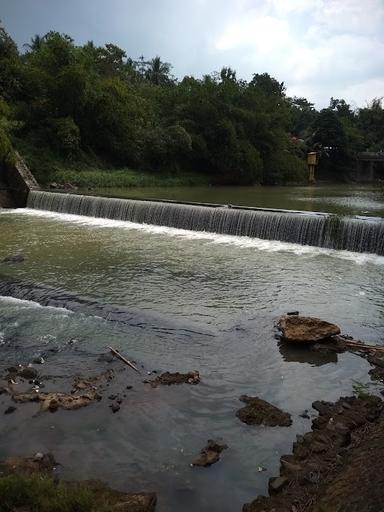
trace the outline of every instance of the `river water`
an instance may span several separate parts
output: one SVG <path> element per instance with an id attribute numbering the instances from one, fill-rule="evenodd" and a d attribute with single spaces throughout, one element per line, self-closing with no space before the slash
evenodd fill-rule
<path id="1" fill-rule="evenodd" d="M 103 195 L 113 197 L 148 199 L 164 199 L 180 201 L 202 202 L 271 208 L 295 210 L 317 211 L 333 213 L 344 215 L 363 215 L 384 217 L 384 188 L 370 185 L 344 185 L 285 187 L 259 187 L 255 186 L 241 187 L 233 187 L 201 186 L 197 187 L 129 188 L 124 189 L 102 188 L 96 188 L 92 190 L 78 190 L 88 194 Z"/>
<path id="2" fill-rule="evenodd" d="M 317 399 L 333 400 L 352 391 L 353 380 L 367 383 L 369 364 L 352 353 L 329 357 L 281 346 L 276 339 L 274 326 L 278 316 L 292 309 L 339 323 L 343 332 L 368 342 L 384 343 L 384 257 L 315 248 L 278 242 L 220 235 L 31 210 L 0 211 L 0 261 L 9 254 L 24 253 L 25 261 L 19 264 L 0 264 L 0 284 L 4 292 L 0 299 L 0 340 L 2 357 L 0 371 L 12 364 L 28 362 L 42 353 L 48 362 L 39 367 L 46 390 L 58 389 L 75 375 L 92 375 L 113 368 L 117 376 L 109 391 L 125 394 L 119 413 L 113 414 L 109 408 L 108 390 L 101 402 L 80 410 L 35 415 L 37 404 L 20 405 L 13 414 L 4 416 L 0 428 L 0 456 L 51 451 L 61 464 L 60 472 L 64 478 L 99 478 L 120 489 L 158 492 L 158 511 L 236 511 L 259 494 L 266 493 L 268 478 L 278 473 L 280 455 L 290 452 L 295 436 L 309 430 L 311 421 L 298 416 L 305 408 L 314 414 L 310 404 Z M 241 394 L 256 395 L 292 413 L 292 427 L 253 427 L 242 424 L 235 415 Z M 196 369 L 201 373 L 201 385 L 152 388 L 143 382 L 151 370 L 187 371 Z M 229 445 L 220 462 L 210 468 L 190 468 L 190 463 L 210 438 L 222 438 Z M 97 359 L 111 344 L 141 367 L 140 377 L 117 361 L 110 363 Z M 4 283 L 13 283 L 13 297 L 9 297 Z M 4 409 L 11 403 L 1 394 L 0 405 Z"/>

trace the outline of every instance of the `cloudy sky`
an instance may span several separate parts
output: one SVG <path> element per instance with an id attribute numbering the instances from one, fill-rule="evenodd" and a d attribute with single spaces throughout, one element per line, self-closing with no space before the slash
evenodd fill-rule
<path id="1" fill-rule="evenodd" d="M 316 103 L 317 107 L 327 106 L 331 96 L 345 99 L 354 106 L 362 106 L 375 97 L 384 96 L 384 0 L 74 0 L 0 0 L 0 17 L 7 30 L 20 46 L 36 33 L 43 34 L 52 29 L 70 34 L 79 44 L 91 39 L 98 44 L 113 42 L 126 50 L 129 56 L 136 58 L 142 54 L 146 57 L 160 56 L 173 64 L 173 72 L 178 78 L 190 73 L 198 77 L 228 65 L 236 70 L 238 77 L 249 79 L 253 73 L 267 72 L 286 84 L 289 95 L 304 96 Z"/>

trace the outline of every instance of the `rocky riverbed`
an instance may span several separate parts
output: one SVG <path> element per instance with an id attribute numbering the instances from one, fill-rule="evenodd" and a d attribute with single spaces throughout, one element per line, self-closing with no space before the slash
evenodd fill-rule
<path id="1" fill-rule="evenodd" d="M 335 510 L 339 512 L 381 512 L 382 494 L 381 458 L 384 454 L 384 406 L 380 396 L 381 386 L 375 386 L 373 391 L 357 383 L 354 396 L 343 397 L 333 403 L 317 401 L 311 405 L 319 415 L 312 420 L 312 431 L 298 435 L 291 454 L 281 456 L 281 472 L 269 481 L 269 497 L 260 496 L 243 508 L 244 512 L 320 512 Z M 111 353 L 98 354 L 97 359 L 103 371 L 58 378 L 51 373 L 50 356 L 49 352 L 35 357 L 30 361 L 17 362 L 5 369 L 0 377 L 0 402 L 6 418 L 20 409 L 23 419 L 53 413 L 75 415 L 85 408 L 99 408 L 118 419 L 120 410 L 129 406 L 133 391 L 156 395 L 162 387 L 167 394 L 171 384 L 180 389 L 187 389 L 204 382 L 204 376 L 195 370 L 183 373 L 148 370 L 134 360 L 133 366 L 140 369 L 135 373 L 122 359 Z M 154 512 L 156 505 L 156 487 L 137 493 L 115 492 L 100 484 L 69 482 L 61 479 L 57 470 L 61 461 L 56 462 L 53 454 L 35 452 L 24 456 L 8 457 L 0 465 L 0 504 L 5 499 L 14 500 L 13 491 L 21 485 L 28 489 L 43 477 L 46 492 L 56 492 L 58 484 L 60 493 L 67 493 L 68 489 L 100 499 L 100 508 L 75 508 L 80 512 L 112 510 L 130 512 Z M 352 350 L 371 364 L 370 377 L 376 383 L 384 383 L 384 357 L 380 348 L 366 346 L 360 342 L 338 334 L 338 329 L 319 320 L 322 331 L 315 333 L 316 319 L 305 317 L 302 324 L 300 315 L 290 315 L 278 325 L 282 328 L 290 327 L 290 336 L 283 332 L 278 343 L 297 343 L 302 351 L 320 351 L 327 355 Z M 259 396 L 242 395 L 238 397 L 243 403 L 243 407 L 233 409 L 233 422 L 241 422 L 257 437 L 258 429 L 289 427 L 292 423 L 292 416 L 289 410 L 283 410 Z M 211 465 L 220 465 L 230 460 L 231 442 L 217 438 L 209 440 L 198 456 L 189 460 L 190 471 L 208 472 Z M 17 501 L 11 501 L 5 512 L 30 511 L 27 504 Z M 313 338 L 305 340 L 308 327 Z M 300 336 L 292 331 L 292 325 L 298 329 Z M 306 410 L 302 418 L 310 418 Z M 255 460 L 255 466 L 265 469 Z M 43 511 L 36 505 L 32 510 Z M 49 512 L 57 510 L 46 508 Z"/>

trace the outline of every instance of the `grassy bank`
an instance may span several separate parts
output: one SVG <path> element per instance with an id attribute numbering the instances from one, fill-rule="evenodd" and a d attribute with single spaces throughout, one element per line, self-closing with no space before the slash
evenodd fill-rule
<path id="1" fill-rule="evenodd" d="M 138 512 L 154 512 L 156 504 L 156 496 L 152 493 L 125 493 L 112 490 L 105 485 L 96 481 L 74 482 L 56 481 L 50 476 L 44 473 L 34 473 L 32 474 L 11 474 L 0 478 L 0 512 L 111 512 L 115 511 Z"/>
<path id="2" fill-rule="evenodd" d="M 97 492 L 84 484 L 80 484 L 69 486 L 62 483 L 56 484 L 50 477 L 43 475 L 22 476 L 18 475 L 11 475 L 0 479 L 0 512 L 13 512 L 20 509 L 25 510 L 44 512 L 110 512 L 113 501 L 106 496 L 97 495 Z"/>
<path id="3" fill-rule="evenodd" d="M 95 156 L 91 156 L 87 154 L 80 154 L 78 158 L 70 161 L 60 157 L 46 148 L 42 148 L 17 138 L 14 142 L 16 148 L 24 159 L 37 180 L 43 187 L 52 182 L 63 184 L 70 183 L 79 187 L 118 188 L 141 187 L 157 187 L 205 185 L 209 184 L 209 178 L 205 175 L 183 171 L 166 173 L 154 173 L 127 168 L 113 168 Z"/>

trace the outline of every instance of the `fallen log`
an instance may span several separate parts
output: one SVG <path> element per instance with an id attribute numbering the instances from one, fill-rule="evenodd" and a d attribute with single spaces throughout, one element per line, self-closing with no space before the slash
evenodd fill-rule
<path id="1" fill-rule="evenodd" d="M 117 350 L 112 347 L 108 347 L 112 353 L 122 361 L 129 366 L 138 373 L 140 373 L 140 372 L 136 366 L 123 356 Z"/>

